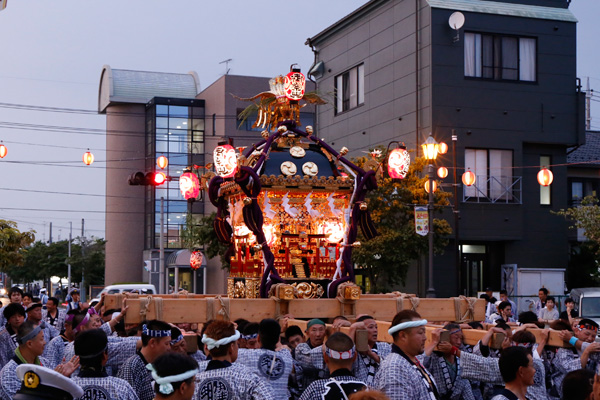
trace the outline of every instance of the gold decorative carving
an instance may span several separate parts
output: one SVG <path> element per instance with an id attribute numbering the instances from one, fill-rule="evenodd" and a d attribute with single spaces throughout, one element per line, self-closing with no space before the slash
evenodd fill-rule
<path id="1" fill-rule="evenodd" d="M 357 300 L 360 298 L 361 290 L 359 286 L 355 285 L 350 285 L 352 286 L 346 286 L 344 289 L 344 298 L 346 299 L 353 300 Z"/>
<path id="2" fill-rule="evenodd" d="M 236 281 L 234 285 L 233 290 L 234 294 L 233 297 L 236 298 L 245 298 L 246 296 L 246 289 L 243 281 Z"/>
<path id="3" fill-rule="evenodd" d="M 232 278 L 228 278 L 227 281 L 227 294 L 229 298 L 233 298 L 235 297 L 234 292 L 234 279 Z"/>
<path id="4" fill-rule="evenodd" d="M 292 286 L 296 289 L 297 293 L 297 297 L 301 299 L 306 299 L 319 298 L 323 296 L 324 292 L 323 288 L 319 285 L 315 283 L 310 282 L 301 282 L 299 283 L 293 283 Z"/>
<path id="5" fill-rule="evenodd" d="M 260 283 L 259 283 L 258 279 L 246 279 L 246 298 L 258 298 L 259 296 L 259 287 Z"/>

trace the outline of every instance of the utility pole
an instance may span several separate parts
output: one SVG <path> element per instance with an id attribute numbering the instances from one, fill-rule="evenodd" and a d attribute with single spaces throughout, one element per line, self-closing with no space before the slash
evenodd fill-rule
<path id="1" fill-rule="evenodd" d="M 86 293 L 84 285 L 85 280 L 84 279 L 85 262 L 84 257 L 85 254 L 84 249 L 85 245 L 84 228 L 84 220 L 82 217 L 81 238 L 81 242 L 82 264 L 82 277 L 80 287 L 81 299 L 82 303 L 86 301 Z"/>
<path id="2" fill-rule="evenodd" d="M 52 244 L 52 222 L 50 222 L 49 225 L 49 244 Z"/>
<path id="3" fill-rule="evenodd" d="M 587 131 L 591 130 L 591 92 L 590 88 L 589 77 L 587 77 L 586 86 L 585 107 L 585 126 Z"/>
<path id="4" fill-rule="evenodd" d="M 70 289 L 71 285 L 71 266 L 70 262 L 71 256 L 71 252 L 72 232 L 72 222 L 69 222 L 70 226 L 69 238 L 68 247 L 68 255 L 69 259 L 68 266 L 68 282 L 67 293 Z"/>
<path id="5" fill-rule="evenodd" d="M 164 197 L 161 197 L 160 208 L 160 242 L 159 265 L 159 284 L 160 288 L 158 289 L 159 293 L 168 293 L 167 289 L 168 285 L 165 272 L 164 246 Z"/>

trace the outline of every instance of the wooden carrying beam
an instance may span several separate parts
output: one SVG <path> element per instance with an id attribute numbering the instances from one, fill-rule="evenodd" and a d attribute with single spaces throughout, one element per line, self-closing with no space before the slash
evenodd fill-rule
<path id="1" fill-rule="evenodd" d="M 484 337 L 487 332 L 486 330 L 463 329 L 464 344 L 469 345 L 475 345 Z M 391 326 L 391 322 L 381 321 L 376 321 L 378 326 L 378 340 L 384 342 L 393 343 L 392 336 L 387 333 Z M 547 346 L 564 347 L 572 347 L 571 345 L 562 341 L 558 335 L 558 331 L 550 330 L 549 340 Z M 502 334 L 494 333 L 490 342 L 490 347 L 497 349 L 501 347 L 503 336 Z M 294 320 L 288 320 L 288 326 L 298 326 L 305 332 L 308 321 L 292 319 Z M 427 343 L 430 343 L 433 330 L 443 326 L 426 325 Z M 335 330 L 331 324 L 325 324 L 328 332 L 340 331 L 349 334 L 349 327 L 344 327 Z M 532 332 L 536 338 L 536 342 L 539 343 L 543 334 L 543 330 L 539 329 L 527 329 Z"/>
<path id="2" fill-rule="evenodd" d="M 126 303 L 129 307 L 125 319 L 125 323 L 138 323 L 145 319 L 159 319 L 172 323 L 201 323 L 217 318 L 232 320 L 243 318 L 252 321 L 259 321 L 265 318 L 275 318 L 285 314 L 290 314 L 297 318 L 307 319 L 314 318 L 333 318 L 341 314 L 352 320 L 356 315 L 367 314 L 380 321 L 391 321 L 396 313 L 404 309 L 415 309 L 422 317 L 431 321 L 481 320 L 485 318 L 485 300 L 472 298 L 420 299 L 413 296 L 390 294 L 386 295 L 362 295 L 358 300 L 341 302 L 337 299 L 293 299 L 288 301 L 276 299 L 244 299 L 221 297 L 195 297 L 203 295 L 194 295 L 173 297 L 169 295 L 137 296 L 129 297 Z M 108 310 L 121 308 L 124 297 L 120 294 L 105 296 L 105 305 Z"/>

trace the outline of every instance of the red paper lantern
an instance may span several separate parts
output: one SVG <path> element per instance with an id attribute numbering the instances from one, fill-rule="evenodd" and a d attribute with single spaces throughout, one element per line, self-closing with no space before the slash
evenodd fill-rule
<path id="1" fill-rule="evenodd" d="M 0 158 L 4 158 L 5 157 L 7 153 L 7 149 L 5 145 L 0 143 Z"/>
<path id="2" fill-rule="evenodd" d="M 201 251 L 196 250 L 192 252 L 191 251 L 190 260 L 190 267 L 195 270 L 201 268 L 203 260 L 203 255 Z"/>
<path id="3" fill-rule="evenodd" d="M 306 81 L 305 76 L 298 70 L 294 70 L 287 74 L 285 78 L 284 89 L 285 95 L 289 100 L 294 101 L 298 101 L 302 99 L 304 95 L 305 91 Z"/>
<path id="4" fill-rule="evenodd" d="M 85 165 L 90 165 L 93 163 L 94 159 L 94 157 L 92 153 L 88 150 L 88 151 L 84 153 L 83 157 L 83 161 Z"/>
<path id="5" fill-rule="evenodd" d="M 553 174 L 550 170 L 546 168 L 543 168 L 538 172 L 537 177 L 538 181 L 540 185 L 544 186 L 548 186 L 552 183 L 553 179 Z"/>
<path id="6" fill-rule="evenodd" d="M 431 180 L 432 184 L 432 185 L 433 190 L 434 194 L 437 189 L 437 182 L 435 180 Z M 429 192 L 429 184 L 430 180 L 427 180 L 424 185 L 425 190 L 428 194 Z"/>
<path id="7" fill-rule="evenodd" d="M 476 178 L 475 174 L 472 171 L 468 170 L 462 175 L 462 181 L 464 185 L 468 186 L 472 186 L 475 182 Z"/>
<path id="8" fill-rule="evenodd" d="M 184 172 L 179 179 L 179 184 L 180 190 L 183 196 L 187 200 L 191 199 L 195 199 L 198 197 L 200 190 L 200 182 L 198 176 L 194 173 L 188 172 Z"/>
<path id="9" fill-rule="evenodd" d="M 237 158 L 235 149 L 231 145 L 225 144 L 216 147 L 213 153 L 214 163 L 215 170 L 216 174 L 224 178 L 228 178 L 234 176 L 237 168 Z"/>
<path id="10" fill-rule="evenodd" d="M 405 147 L 401 147 L 392 150 L 388 157 L 388 173 L 391 179 L 401 179 L 405 178 L 409 170 L 410 164 L 410 156 L 408 152 Z"/>
<path id="11" fill-rule="evenodd" d="M 448 145 L 446 143 L 442 142 L 441 141 L 438 145 L 438 153 L 441 154 L 446 154 L 448 150 Z"/>
<path id="12" fill-rule="evenodd" d="M 166 156 L 162 155 L 157 158 L 157 166 L 161 169 L 165 169 L 168 165 L 168 159 Z"/>
<path id="13" fill-rule="evenodd" d="M 437 173 L 438 177 L 439 177 L 442 179 L 446 178 L 448 174 L 448 169 L 445 167 L 440 167 L 439 169 L 438 167 Z"/>

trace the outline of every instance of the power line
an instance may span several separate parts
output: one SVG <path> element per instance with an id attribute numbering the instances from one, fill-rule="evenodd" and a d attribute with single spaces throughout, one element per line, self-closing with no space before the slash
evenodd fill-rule
<path id="1" fill-rule="evenodd" d="M 0 188 L 0 190 L 36 193 L 50 194 L 71 195 L 79 196 L 98 197 L 104 197 L 130 199 L 139 199 L 139 197 L 133 196 L 121 196 L 111 195 L 95 194 L 87 193 L 65 192 L 52 191 L 34 190 L 27 189 L 7 188 Z"/>

